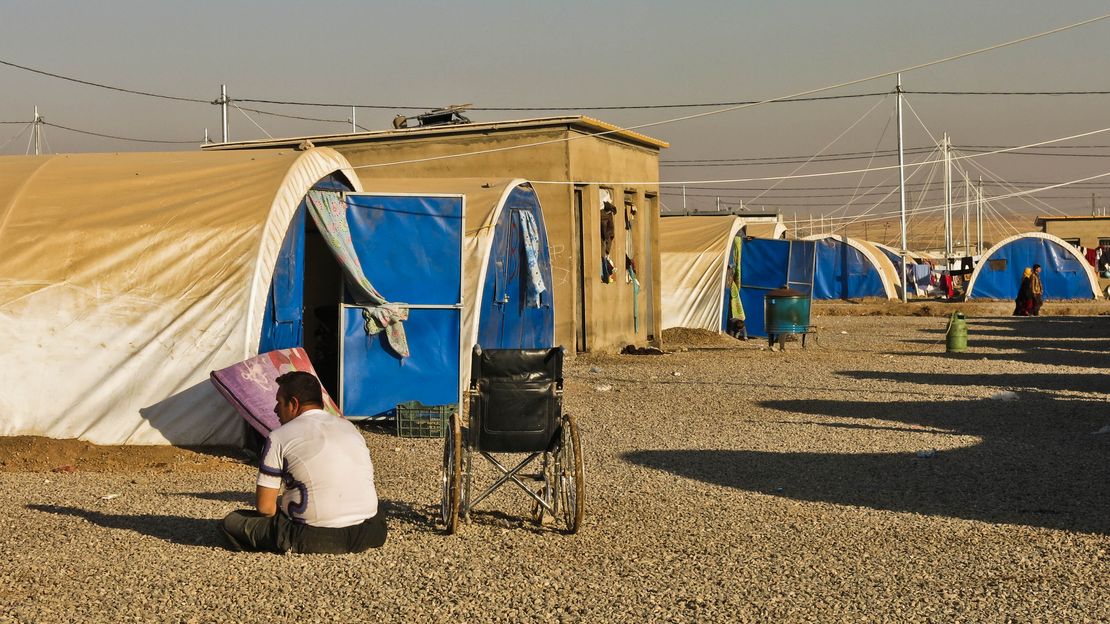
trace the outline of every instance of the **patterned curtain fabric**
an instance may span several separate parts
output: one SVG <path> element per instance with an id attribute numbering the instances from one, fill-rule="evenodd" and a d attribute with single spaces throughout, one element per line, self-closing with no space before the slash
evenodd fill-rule
<path id="1" fill-rule="evenodd" d="M 539 265 L 540 253 L 540 238 L 536 221 L 533 214 L 527 211 L 520 211 L 520 225 L 527 265 L 527 269 L 529 278 L 527 286 L 527 307 L 541 308 L 541 294 L 547 290 Z"/>
<path id="2" fill-rule="evenodd" d="M 367 279 L 354 249 L 346 216 L 346 204 L 339 192 L 310 190 L 307 195 L 309 212 L 345 272 L 358 304 L 362 306 L 366 332 L 371 335 L 384 331 L 389 345 L 401 358 L 408 357 L 410 353 L 402 322 L 408 318 L 408 309 L 402 304 L 388 302 Z"/>
<path id="3" fill-rule="evenodd" d="M 741 320 L 746 320 L 745 314 L 740 296 L 740 284 L 741 276 L 740 271 L 742 246 L 740 237 L 733 237 L 732 253 L 735 264 L 729 266 L 730 306 L 730 313 L 731 317 Z"/>

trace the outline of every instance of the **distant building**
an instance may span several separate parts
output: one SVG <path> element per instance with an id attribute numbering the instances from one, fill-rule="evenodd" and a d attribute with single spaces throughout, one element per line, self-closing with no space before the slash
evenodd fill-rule
<path id="1" fill-rule="evenodd" d="M 1104 253 L 1110 252 L 1110 216 L 1037 216 L 1035 224 L 1043 232 L 1054 235 L 1077 247 L 1091 248 L 1102 247 Z"/>
<path id="2" fill-rule="evenodd" d="M 616 350 L 628 344 L 657 343 L 661 337 L 661 323 L 658 233 L 660 210 L 658 192 L 660 150 L 669 143 L 585 116 L 566 116 L 498 122 L 470 122 L 463 117 L 445 124 L 405 127 L 406 120 L 397 120 L 395 129 L 353 133 L 204 145 L 206 151 L 237 149 L 292 149 L 310 145 L 331 147 L 349 159 L 367 191 L 373 191 L 375 178 L 407 179 L 456 177 L 521 178 L 534 182 L 548 230 L 554 285 L 556 340 L 571 352 Z M 626 256 L 634 266 L 635 281 L 626 270 Z M 613 272 L 604 267 L 606 248 Z"/>

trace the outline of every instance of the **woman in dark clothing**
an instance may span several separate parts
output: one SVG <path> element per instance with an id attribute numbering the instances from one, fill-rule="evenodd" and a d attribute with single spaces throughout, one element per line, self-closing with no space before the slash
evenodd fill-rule
<path id="1" fill-rule="evenodd" d="M 1028 316 L 1030 306 L 1032 302 L 1031 283 L 1032 270 L 1027 266 L 1024 270 L 1018 293 L 1015 302 L 1014 316 Z"/>
<path id="2" fill-rule="evenodd" d="M 1034 316 L 1039 316 L 1039 312 L 1043 304 L 1043 284 L 1040 277 L 1041 267 L 1039 264 L 1034 264 L 1031 271 L 1030 282 L 1030 300 L 1029 313 Z"/>

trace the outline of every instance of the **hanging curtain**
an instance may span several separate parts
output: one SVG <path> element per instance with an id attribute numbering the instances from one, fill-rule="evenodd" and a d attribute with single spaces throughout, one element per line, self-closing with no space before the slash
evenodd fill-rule
<path id="1" fill-rule="evenodd" d="M 734 259 L 734 263 L 728 267 L 729 271 L 730 305 L 730 317 L 743 321 L 746 319 L 740 295 L 742 239 L 739 237 L 733 237 L 732 254 Z"/>
<path id="2" fill-rule="evenodd" d="M 634 333 L 638 333 L 638 298 L 640 290 L 640 284 L 636 275 L 636 269 L 634 257 L 634 245 L 632 227 L 636 212 L 634 206 L 630 204 L 625 204 L 625 233 L 626 271 L 625 278 L 627 283 L 632 285 L 633 289 L 633 296 L 632 300 L 633 306 Z"/>
<path id="3" fill-rule="evenodd" d="M 366 334 L 373 335 L 384 331 L 389 346 L 402 358 L 408 357 L 410 353 L 402 322 L 408 319 L 408 309 L 402 304 L 388 302 L 373 286 L 366 277 L 354 249 L 346 216 L 346 204 L 339 192 L 311 190 L 307 194 L 309 211 L 318 228 L 345 272 L 348 284 L 353 291 L 357 304 L 363 307 Z"/>
<path id="4" fill-rule="evenodd" d="M 541 307 L 541 294 L 547 290 L 539 265 L 540 255 L 540 238 L 536 221 L 533 214 L 528 211 L 519 211 L 519 220 L 527 265 L 528 277 L 526 306 L 536 308 Z"/>

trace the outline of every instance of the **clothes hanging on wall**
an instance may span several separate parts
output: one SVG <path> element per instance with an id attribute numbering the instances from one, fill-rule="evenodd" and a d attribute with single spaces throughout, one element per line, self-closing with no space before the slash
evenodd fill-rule
<path id="1" fill-rule="evenodd" d="M 526 306 L 536 308 L 541 307 L 541 294 L 547 290 L 539 265 L 539 260 L 541 256 L 540 243 L 540 237 L 537 224 L 533 214 L 527 211 L 521 211 L 519 221 L 526 260 L 528 277 L 526 297 Z"/>

